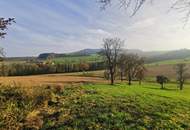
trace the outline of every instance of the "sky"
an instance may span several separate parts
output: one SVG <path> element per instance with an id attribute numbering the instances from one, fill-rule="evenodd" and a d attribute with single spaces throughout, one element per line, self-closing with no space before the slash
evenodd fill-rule
<path id="1" fill-rule="evenodd" d="M 4 18 L 14 17 L 17 22 L 10 26 L 9 25 L 8 34 L 5 39 L 0 39 L 0 47 L 3 47 L 7 57 L 8 56 L 14 57 L 21 56 L 36 56 L 42 53 L 50 52 L 63 53 L 71 52 L 87 48 L 101 48 L 103 43 L 103 38 L 107 38 L 118 37 L 125 40 L 125 48 L 130 49 L 140 49 L 145 51 L 160 50 L 173 50 L 186 48 L 190 48 L 190 29 L 188 23 L 184 28 L 183 16 L 185 15 L 173 10 L 169 11 L 172 0 L 159 0 L 152 3 L 148 2 L 144 5 L 136 15 L 132 17 L 129 15 L 131 14 L 130 9 L 120 8 L 116 0 L 104 10 L 100 10 L 100 4 L 95 0 L 0 0 L 0 17 L 6 17 Z"/>

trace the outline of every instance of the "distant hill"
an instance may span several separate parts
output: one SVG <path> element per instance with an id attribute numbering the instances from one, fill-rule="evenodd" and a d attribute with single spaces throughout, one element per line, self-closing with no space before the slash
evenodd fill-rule
<path id="1" fill-rule="evenodd" d="M 62 54 L 54 53 L 43 53 L 38 56 L 38 59 L 46 59 L 51 56 L 51 57 L 58 58 L 63 57 L 67 57 L 82 56 L 86 56 L 96 54 L 102 50 L 103 49 L 82 49 L 84 50 L 75 51 L 77 52 L 65 53 L 60 53 Z"/>
<path id="2" fill-rule="evenodd" d="M 75 55 L 90 55 L 99 53 L 102 49 L 85 49 L 75 52 L 74 52 L 68 54 Z"/>
<path id="3" fill-rule="evenodd" d="M 41 59 L 47 59 L 49 57 L 55 58 L 59 57 L 63 57 L 67 56 L 67 54 L 63 54 L 53 53 L 43 53 L 41 54 L 36 58 Z"/>
<path id="4" fill-rule="evenodd" d="M 148 58 L 147 61 L 150 62 L 156 62 L 161 61 L 172 60 L 185 59 L 190 58 L 190 50 L 188 49 L 180 49 L 182 50 L 177 50 L 165 52 L 165 53 L 153 56 L 146 57 Z"/>
<path id="5" fill-rule="evenodd" d="M 129 49 L 125 50 L 122 51 L 126 51 L 128 53 L 138 54 L 140 56 L 145 57 L 147 62 L 149 63 L 163 61 L 168 60 L 183 59 L 190 58 L 190 50 L 188 49 L 184 49 L 169 51 L 144 51 L 136 49 Z M 50 56 L 55 58 L 64 57 L 68 57 L 83 56 L 87 56 L 99 53 L 102 49 L 84 49 L 75 52 L 69 53 L 64 53 L 60 54 L 56 53 L 43 53 L 38 56 L 39 59 L 45 59 Z"/>

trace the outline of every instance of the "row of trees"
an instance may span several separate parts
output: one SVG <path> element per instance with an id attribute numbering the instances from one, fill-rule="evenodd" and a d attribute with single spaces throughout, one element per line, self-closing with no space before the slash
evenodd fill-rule
<path id="1" fill-rule="evenodd" d="M 174 69 L 175 69 L 176 73 L 176 80 L 178 84 L 179 89 L 182 90 L 184 88 L 184 84 L 186 80 L 190 78 L 190 74 L 186 72 L 188 72 L 188 70 L 187 65 L 183 63 L 179 64 L 177 64 Z M 161 90 L 162 89 L 164 88 L 164 84 L 169 82 L 169 78 L 163 75 L 160 75 L 156 77 L 157 84 L 158 82 L 161 86 Z"/>
<path id="2" fill-rule="evenodd" d="M 103 45 L 103 49 L 104 47 L 102 54 L 104 55 L 106 66 L 105 77 L 111 81 L 111 85 L 113 85 L 116 78 L 119 76 L 122 82 L 125 78 L 126 79 L 128 80 L 128 84 L 131 85 L 132 80 L 138 80 L 140 85 L 142 83 L 140 82 L 144 79 L 146 70 L 145 65 L 144 58 L 137 56 L 139 55 L 132 54 L 128 54 L 123 51 L 122 48 L 125 42 L 118 38 L 108 38 L 103 40 L 104 44 Z M 190 76 L 187 72 L 187 68 L 186 64 L 179 64 L 175 66 L 176 75 L 180 90 L 182 90 L 185 82 Z M 169 80 L 166 76 L 162 75 L 158 75 L 157 77 L 156 75 L 156 80 L 161 86 L 161 88 L 164 88 L 164 84 L 168 82 L 169 82 Z"/>
<path id="3" fill-rule="evenodd" d="M 105 59 L 106 65 L 106 71 L 108 76 L 107 76 L 110 80 L 112 85 L 113 85 L 117 75 L 119 73 L 121 81 L 123 81 L 125 77 L 128 81 L 128 83 L 130 86 L 133 79 L 138 79 L 140 84 L 141 84 L 142 79 L 144 78 L 144 74 L 146 70 L 145 66 L 144 65 L 144 58 L 139 57 L 138 55 L 132 54 L 128 54 L 124 52 L 121 51 L 123 51 L 122 48 L 124 45 L 124 41 L 118 38 L 108 38 L 103 40 L 104 42 L 103 48 L 104 48 L 102 53 Z"/>
<path id="4" fill-rule="evenodd" d="M 102 62 L 92 63 L 80 62 L 82 63 L 74 64 L 69 63 L 67 64 L 51 64 L 45 63 L 47 64 L 39 63 L 41 64 L 33 63 L 17 63 L 5 65 L 6 64 L 1 64 L 0 71 L 1 76 L 20 76 L 29 75 L 42 74 L 59 73 L 79 72 L 90 71 L 96 70 L 100 70 L 104 69 L 104 63 Z"/>

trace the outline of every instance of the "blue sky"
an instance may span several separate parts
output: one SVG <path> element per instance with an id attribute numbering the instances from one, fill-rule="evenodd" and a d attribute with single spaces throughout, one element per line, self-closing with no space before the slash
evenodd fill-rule
<path id="1" fill-rule="evenodd" d="M 158 1 L 152 5 L 148 3 L 142 8 L 138 14 L 131 18 L 125 9 L 120 9 L 116 2 L 104 11 L 99 10 L 100 5 L 94 0 L 0 0 L 0 17 L 16 17 L 16 23 L 10 26 L 6 38 L 0 41 L 0 46 L 4 48 L 7 56 L 36 56 L 41 53 L 46 52 L 54 52 L 61 53 L 70 52 L 86 48 L 101 48 L 102 44 L 102 39 L 106 37 L 119 37 L 126 40 L 125 48 L 141 49 L 146 51 L 155 50 L 168 50 L 184 48 L 190 48 L 190 38 L 189 36 L 190 30 L 188 26 L 183 29 L 182 15 L 174 11 L 167 13 L 172 0 L 168 0 L 166 5 L 165 0 Z"/>

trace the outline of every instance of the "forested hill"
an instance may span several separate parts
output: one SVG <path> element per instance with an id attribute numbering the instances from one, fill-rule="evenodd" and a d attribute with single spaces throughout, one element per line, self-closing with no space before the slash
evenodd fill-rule
<path id="1" fill-rule="evenodd" d="M 190 59 L 190 50 L 188 49 L 180 49 L 182 50 L 178 50 L 165 52 L 161 54 L 153 56 L 147 57 L 147 61 L 150 62 L 156 62 L 160 61 L 173 60 L 183 59 L 186 60 Z"/>
<path id="2" fill-rule="evenodd" d="M 190 57 L 190 50 L 188 49 L 184 49 L 169 51 L 144 51 L 136 49 L 131 49 L 127 50 L 122 50 L 125 51 L 128 53 L 138 54 L 138 55 L 146 58 L 146 61 L 150 63 L 155 62 L 168 60 L 183 59 L 189 59 Z M 56 53 L 43 53 L 38 56 L 39 59 L 47 59 L 49 57 L 57 58 L 64 57 L 68 57 L 83 56 L 87 56 L 99 53 L 102 49 L 84 49 L 82 50 L 70 53 L 64 53 L 60 54 Z"/>
<path id="3" fill-rule="evenodd" d="M 102 49 L 82 49 L 84 50 L 75 51 L 77 52 L 65 53 L 60 54 L 56 53 L 43 53 L 38 56 L 39 59 L 47 59 L 49 57 L 59 58 L 62 57 L 67 57 L 82 56 L 86 56 L 95 54 L 99 53 Z"/>

